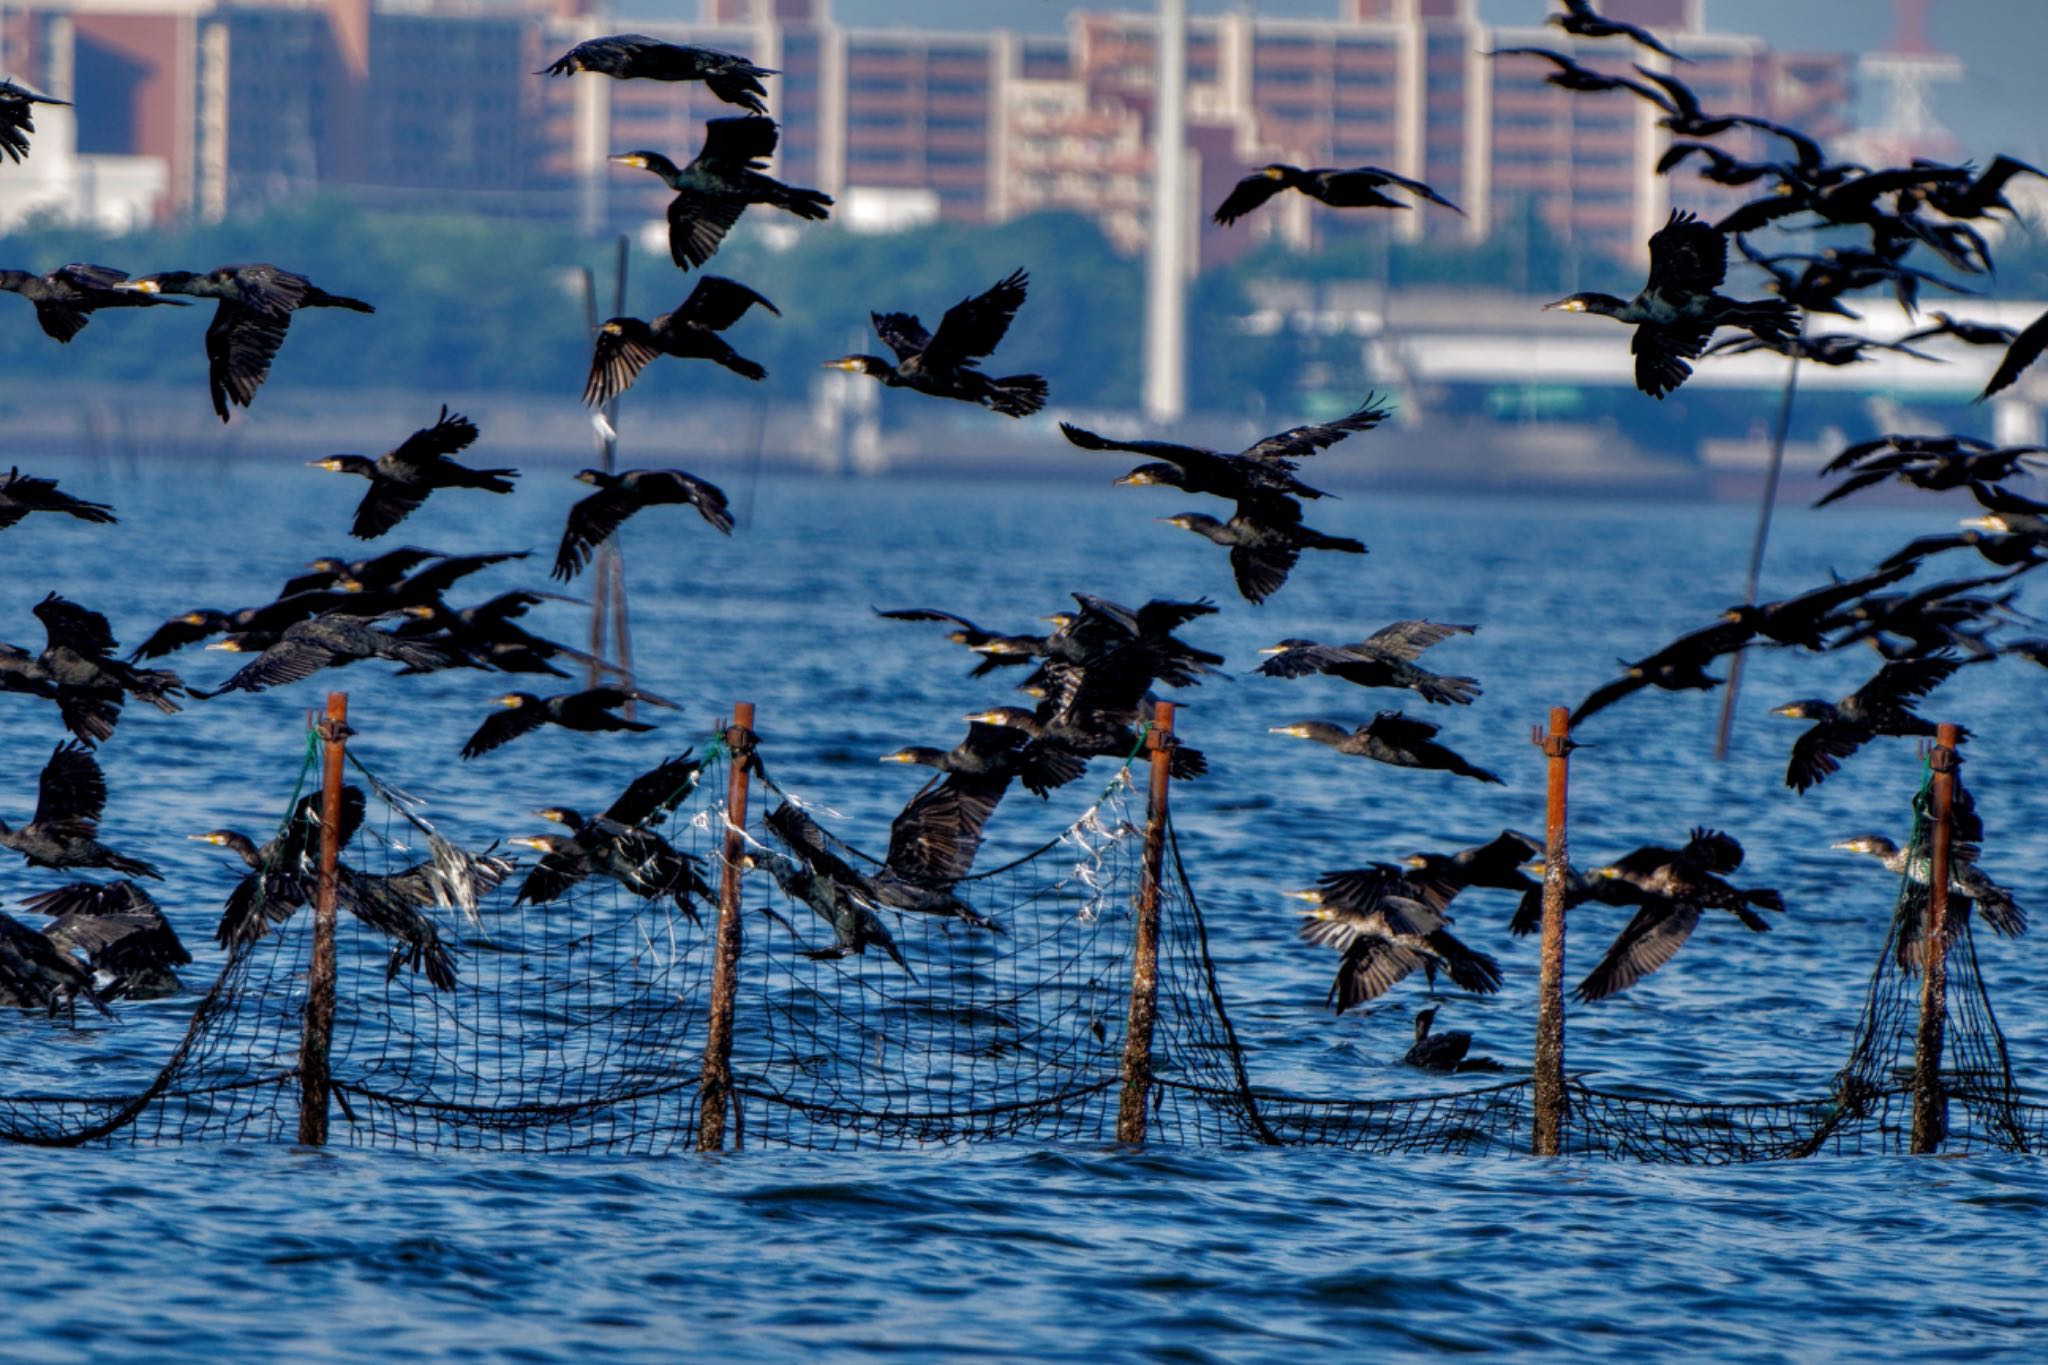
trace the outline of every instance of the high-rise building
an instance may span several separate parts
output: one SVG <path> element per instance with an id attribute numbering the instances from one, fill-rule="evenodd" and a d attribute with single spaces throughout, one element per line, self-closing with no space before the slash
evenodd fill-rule
<path id="1" fill-rule="evenodd" d="M 613 22 L 587 0 L 537 0 L 529 9 L 483 8 L 453 0 L 29 0 L 0 10 L 0 66 L 78 102 L 73 147 L 51 146 L 51 164 L 100 156 L 160 166 L 157 217 L 213 216 L 322 189 L 374 204 L 563 218 L 591 230 L 658 219 L 668 193 L 652 176 L 606 164 L 607 153 L 646 148 L 685 162 L 701 145 L 703 120 L 737 113 L 699 85 L 533 74 L 577 41 L 608 31 Z M 1629 94 L 1574 95 L 1545 83 L 1546 61 L 1485 55 L 1502 46 L 1549 46 L 1626 75 L 1628 61 L 1665 62 L 1623 42 L 1580 43 L 1539 21 L 1547 5 L 1530 0 L 1528 28 L 1488 28 L 1471 0 L 1333 0 L 1330 19 L 1269 19 L 1242 12 L 1191 20 L 1187 47 L 1189 193 L 1203 262 L 1219 261 L 1273 235 L 1305 248 L 1387 221 L 1407 239 L 1532 231 L 1601 251 L 1637 251 L 1674 202 L 1715 214 L 1741 193 L 1654 169 L 1669 143 L 1652 104 Z M 1154 23 L 1151 12 L 1076 12 L 1061 36 L 842 27 L 826 0 L 701 0 L 692 20 L 639 24 L 658 37 L 738 50 L 781 73 L 770 82 L 771 108 L 783 127 L 777 173 L 843 198 L 918 199 L 952 222 L 997 221 L 1053 207 L 1091 214 L 1120 245 L 1140 247 L 1150 222 Z M 1784 120 L 1825 139 L 1847 131 L 1852 66 L 1847 56 L 1775 54 L 1758 38 L 1706 30 L 1700 0 L 1605 0 L 1604 12 L 1657 28 L 1692 58 L 1681 73 L 1706 106 Z M 1329 214 L 1290 194 L 1227 232 L 1207 224 L 1206 213 L 1247 169 L 1276 160 L 1308 165 L 1376 165 L 1425 180 L 1464 208 L 1463 217 L 1420 203 L 1395 215 Z M 1752 132 L 1718 140 L 1735 155 L 1769 155 L 1771 135 Z"/>

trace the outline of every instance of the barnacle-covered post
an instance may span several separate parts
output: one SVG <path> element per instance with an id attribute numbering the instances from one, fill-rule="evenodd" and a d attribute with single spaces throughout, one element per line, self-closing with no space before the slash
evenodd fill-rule
<path id="1" fill-rule="evenodd" d="M 1169 772 L 1173 745 L 1174 704 L 1158 701 L 1149 738 L 1150 777 L 1148 810 L 1133 957 L 1132 992 L 1127 1022 L 1117 1133 L 1118 1142 L 1139 1146 L 1145 1139 L 1147 1102 L 1152 1082 L 1152 1043 L 1157 1011 L 1157 970 L 1161 915 L 1160 905 L 1167 816 Z"/>
<path id="2" fill-rule="evenodd" d="M 1551 708 L 1548 734 L 1536 737 L 1548 760 L 1545 855 L 1537 1027 L 1534 1051 L 1533 1094 L 1534 1116 L 1533 1150 L 1536 1155 L 1560 1154 L 1566 1097 L 1564 1081 L 1564 1003 L 1562 989 L 1565 940 L 1566 882 L 1569 864 L 1566 819 L 1570 741 L 1568 708 Z"/>
<path id="3" fill-rule="evenodd" d="M 742 941 L 740 886 L 749 785 L 749 767 L 755 744 L 754 730 L 755 706 L 749 701 L 735 704 L 732 723 L 725 736 L 729 762 L 726 826 L 724 834 L 718 922 L 710 1008 L 700 1086 L 699 1151 L 714 1151 L 723 1149 L 731 1081 L 730 1070 L 738 964 Z"/>
<path id="4" fill-rule="evenodd" d="M 1910 1150 L 1918 1155 L 1938 1150 L 1945 1132 L 1945 1103 L 1940 1076 L 1946 1017 L 1946 922 L 1949 892 L 1954 774 L 1959 765 L 1960 730 L 1954 724 L 1943 723 L 1938 726 L 1937 741 L 1928 759 L 1932 774 L 1930 791 L 1927 900 L 1923 941 L 1923 987 L 1915 1050 L 1913 1113 Z"/>
<path id="5" fill-rule="evenodd" d="M 318 730 L 324 745 L 319 858 L 312 943 L 300 1059 L 301 1102 L 297 1140 L 304 1145 L 323 1145 L 327 1142 L 331 1084 L 329 1062 L 335 1011 L 336 969 L 336 905 L 346 736 L 351 733 L 347 723 L 347 693 L 336 692 L 328 694 L 325 717 Z"/>

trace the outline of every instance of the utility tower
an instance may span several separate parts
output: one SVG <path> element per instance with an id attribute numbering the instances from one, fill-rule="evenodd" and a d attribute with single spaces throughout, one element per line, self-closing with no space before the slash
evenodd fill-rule
<path id="1" fill-rule="evenodd" d="M 1915 156 L 1944 160 L 1956 150 L 1956 139 L 1933 115 L 1930 96 L 1933 86 L 1960 81 L 1966 68 L 1958 57 L 1933 51 L 1924 31 L 1928 0 L 1894 0 L 1895 30 L 1888 49 L 1862 55 L 1858 65 L 1858 76 L 1877 92 L 1883 112 L 1879 121 L 1861 132 L 1863 155 L 1875 165 L 1905 166 Z"/>

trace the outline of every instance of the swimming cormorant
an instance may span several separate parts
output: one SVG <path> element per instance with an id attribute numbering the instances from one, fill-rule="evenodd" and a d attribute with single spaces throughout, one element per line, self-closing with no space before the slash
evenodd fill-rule
<path id="1" fill-rule="evenodd" d="M 766 90 L 760 78 L 777 74 L 777 70 L 758 66 L 742 56 L 712 48 L 668 43 L 642 34 L 620 34 L 585 40 L 537 74 L 567 77 L 583 71 L 623 79 L 648 79 L 671 82 L 701 80 L 719 100 L 764 115 Z"/>
<path id="2" fill-rule="evenodd" d="M 88 746 L 73 740 L 57 746 L 40 774 L 35 814 L 28 823 L 17 828 L 0 821 L 0 847 L 20 853 L 29 865 L 56 869 L 104 867 L 130 877 L 162 878 L 154 865 L 118 853 L 98 841 L 98 822 L 107 798 L 104 777 Z"/>
<path id="3" fill-rule="evenodd" d="M 547 724 L 585 733 L 620 731 L 646 732 L 657 727 L 612 714 L 630 700 L 679 710 L 676 703 L 639 690 L 614 687 L 600 687 L 543 699 L 531 693 L 513 692 L 495 699 L 502 709 L 489 716 L 465 744 L 460 755 L 465 761 L 500 747 Z"/>
<path id="4" fill-rule="evenodd" d="M 1785 783 L 1801 794 L 1837 770 L 1841 761 L 1878 735 L 1935 736 L 1937 726 L 1913 713 L 1914 704 L 1952 676 L 1963 662 L 1949 654 L 1888 662 L 1868 683 L 1837 702 L 1811 698 L 1772 707 L 1772 715 L 1817 722 L 1795 741 Z"/>
<path id="5" fill-rule="evenodd" d="M 120 290 L 113 287 L 129 279 L 124 272 L 92 264 L 72 263 L 40 276 L 21 270 L 0 270 L 0 291 L 15 292 L 32 302 L 39 324 L 48 336 L 66 344 L 86 326 L 91 312 L 104 308 L 148 306 L 191 306 L 185 300 L 164 298 Z"/>
<path id="6" fill-rule="evenodd" d="M 397 447 L 374 459 L 347 453 L 309 462 L 312 467 L 362 476 L 372 484 L 358 506 L 350 533 L 359 539 L 373 539 L 389 531 L 418 508 L 438 489 L 466 488 L 502 494 L 511 493 L 518 470 L 509 468 L 473 469 L 447 458 L 471 445 L 479 437 L 478 427 L 465 416 L 453 414 L 444 403 L 435 425 L 416 431 Z"/>
<path id="7" fill-rule="evenodd" d="M 680 168 L 660 153 L 641 149 L 608 157 L 612 163 L 651 172 L 676 193 L 667 210 L 672 261 L 683 270 L 708 262 L 749 204 L 776 207 L 808 221 L 826 220 L 833 198 L 817 190 L 786 185 L 763 172 L 778 143 L 777 124 L 764 116 L 741 116 L 708 120 L 704 147 L 688 165 Z"/>
<path id="8" fill-rule="evenodd" d="M 590 406 L 601 407 L 629 389 L 643 369 L 658 356 L 710 360 L 750 380 L 764 379 L 766 368 L 738 353 L 720 334 L 757 305 L 780 317 L 779 311 L 769 300 L 746 286 L 721 276 L 702 276 L 689 296 L 674 310 L 646 321 L 628 317 L 609 318 L 599 329 L 583 400 Z"/>
<path id="9" fill-rule="evenodd" d="M 204 274 L 176 271 L 140 276 L 113 286 L 116 290 L 155 295 L 173 294 L 218 300 L 217 311 L 205 335 L 213 409 L 224 423 L 229 419 L 229 403 L 249 407 L 284 340 L 293 313 L 304 308 L 336 308 L 374 314 L 374 306 L 356 299 L 327 293 L 302 276 L 266 263 L 221 266 Z"/>
<path id="10" fill-rule="evenodd" d="M 56 480 L 23 474 L 15 467 L 0 477 L 0 531 L 13 526 L 33 512 L 64 514 L 93 524 L 110 524 L 117 521 L 109 505 L 80 499 L 58 491 Z"/>
<path id="11" fill-rule="evenodd" d="M 1496 1072 L 1504 1069 L 1500 1063 L 1490 1058 L 1468 1056 L 1473 1039 L 1470 1032 L 1461 1030 L 1432 1033 L 1432 1026 L 1439 1008 L 1432 1005 L 1417 1012 L 1414 1023 L 1414 1042 L 1403 1058 L 1403 1064 L 1421 1069 L 1446 1073 L 1485 1071 Z"/>
<path id="12" fill-rule="evenodd" d="M 929 395 L 974 403 L 1012 417 L 1026 417 L 1043 407 L 1049 394 L 1044 378 L 1033 373 L 991 378 L 976 365 L 999 345 L 1026 296 L 1029 276 L 1020 268 L 980 295 L 969 297 L 948 309 L 935 333 L 927 334 L 917 316 L 904 313 L 870 313 L 872 327 L 896 357 L 895 363 L 870 355 L 851 355 L 826 363 L 825 367 L 866 374 L 889 387 L 906 387 Z"/>
<path id="13" fill-rule="evenodd" d="M 1288 164 L 1269 164 L 1241 179 L 1213 214 L 1213 222 L 1226 227 L 1259 208 L 1275 195 L 1291 189 L 1331 208 L 1408 208 L 1410 204 L 1380 192 L 1385 187 L 1394 187 L 1463 215 L 1463 210 L 1426 184 L 1377 167 L 1343 169 L 1323 167 L 1306 169 Z"/>
<path id="14" fill-rule="evenodd" d="M 1674 209 L 1668 223 L 1649 239 L 1650 268 L 1645 286 L 1632 301 L 1597 293 L 1577 293 L 1545 306 L 1545 310 L 1594 313 L 1636 326 L 1631 348 L 1636 357 L 1635 373 L 1638 389 L 1659 400 L 1680 386 L 1693 371 L 1687 361 L 1701 355 L 1716 327 L 1740 327 L 1761 338 L 1790 338 L 1798 328 L 1797 311 L 1782 299 L 1739 301 L 1714 292 L 1726 277 L 1726 237 L 1688 212 Z"/>
<path id="15" fill-rule="evenodd" d="M 598 546 L 611 537 L 625 520 L 646 507 L 658 505 L 685 505 L 695 507 L 703 519 L 722 534 L 730 535 L 734 524 L 724 492 L 709 482 L 680 469 L 636 469 L 614 474 L 587 468 L 575 477 L 599 490 L 571 506 L 552 577 L 567 582 L 583 569 Z"/>
<path id="16" fill-rule="evenodd" d="M 1469 704 L 1482 690 L 1476 678 L 1437 674 L 1418 666 L 1414 661 L 1425 650 L 1456 634 L 1473 634 L 1477 626 L 1436 623 L 1419 619 L 1395 622 L 1363 640 L 1348 645 L 1330 646 L 1299 638 L 1286 639 L 1260 652 L 1271 657 L 1256 670 L 1263 676 L 1293 678 L 1314 674 L 1328 675 L 1364 687 L 1400 688 L 1417 691 L 1428 703 Z"/>
<path id="17" fill-rule="evenodd" d="M 1326 721 L 1310 720 L 1273 728 L 1271 732 L 1324 744 L 1344 754 L 1367 758 L 1396 767 L 1441 770 L 1489 784 L 1505 785 L 1503 778 L 1473 765 L 1434 739 L 1441 727 L 1433 723 L 1410 718 L 1397 711 L 1383 711 L 1351 732 Z"/>

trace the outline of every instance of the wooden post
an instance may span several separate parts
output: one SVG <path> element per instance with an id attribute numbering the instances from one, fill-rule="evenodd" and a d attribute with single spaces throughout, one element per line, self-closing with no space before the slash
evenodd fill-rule
<path id="1" fill-rule="evenodd" d="M 1915 1051 L 1913 1114 L 1910 1152 L 1927 1155 L 1938 1150 L 1944 1135 L 1945 1102 L 1940 1074 L 1944 1045 L 1946 1006 L 1946 925 L 1951 856 L 1953 776 L 1960 762 L 1956 747 L 1961 737 L 1957 726 L 1945 722 L 1938 726 L 1937 741 L 1930 755 L 1931 781 L 1928 887 L 1923 946 L 1923 988 Z"/>
<path id="2" fill-rule="evenodd" d="M 1152 1081 L 1152 1043 L 1157 1011 L 1157 970 L 1160 929 L 1160 897 L 1168 806 L 1168 791 L 1174 727 L 1174 703 L 1158 702 L 1149 739 L 1150 781 L 1141 884 L 1133 956 L 1132 992 L 1128 1015 L 1117 1128 L 1118 1142 L 1142 1146 L 1146 1131 L 1146 1108 Z"/>
<path id="3" fill-rule="evenodd" d="M 1540 1156 L 1560 1155 L 1566 1098 L 1564 1082 L 1564 1044 L 1565 1022 L 1563 990 L 1567 877 L 1569 868 L 1567 826 L 1568 756 L 1571 749 L 1568 708 L 1551 708 L 1548 735 L 1535 736 L 1548 759 L 1546 841 L 1537 1026 L 1534 1051 L 1533 1096 L 1534 1109 L 1533 1152 Z"/>
<path id="4" fill-rule="evenodd" d="M 738 965 L 742 942 L 740 884 L 749 788 L 749 765 L 754 748 L 755 706 L 748 701 L 735 704 L 732 724 L 725 733 L 730 762 L 717 935 L 711 999 L 700 1088 L 700 1116 L 699 1151 L 723 1150 L 731 1079 L 730 1070 Z"/>
<path id="5" fill-rule="evenodd" d="M 304 1145 L 318 1146 L 327 1144 L 331 1081 L 329 1065 L 335 1009 L 336 971 L 336 909 L 345 748 L 347 734 L 347 693 L 336 692 L 328 694 L 325 721 L 318 727 L 324 746 L 319 863 L 313 924 L 313 940 L 300 1057 L 301 1101 L 297 1141 Z"/>

